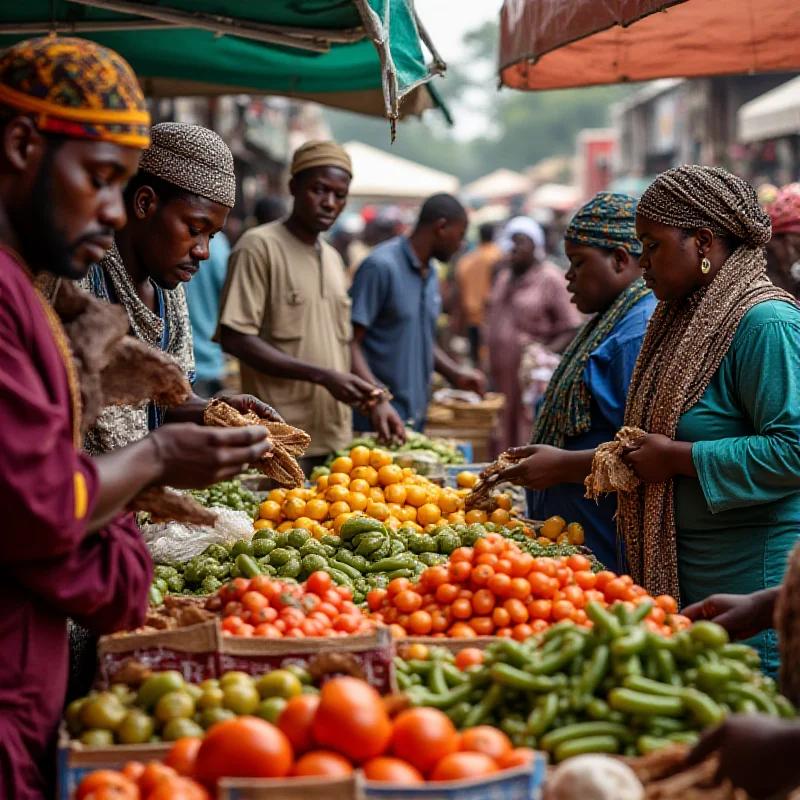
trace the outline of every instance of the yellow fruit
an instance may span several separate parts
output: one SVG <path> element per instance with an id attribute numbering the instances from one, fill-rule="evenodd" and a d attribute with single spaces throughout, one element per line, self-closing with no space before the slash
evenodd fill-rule
<path id="1" fill-rule="evenodd" d="M 333 462 L 330 468 L 332 474 L 343 473 L 349 474 L 354 469 L 354 463 L 352 459 L 348 457 L 338 457 Z"/>
<path id="2" fill-rule="evenodd" d="M 381 521 L 386 520 L 390 515 L 389 509 L 384 503 L 378 502 L 371 502 L 367 504 L 366 513 L 368 516 Z"/>
<path id="3" fill-rule="evenodd" d="M 448 491 L 444 491 L 440 493 L 438 504 L 441 510 L 445 514 L 450 514 L 458 510 L 460 504 L 458 496 L 454 492 Z"/>
<path id="4" fill-rule="evenodd" d="M 378 470 L 378 479 L 381 486 L 388 486 L 394 484 L 400 484 L 403 478 L 402 474 L 402 470 L 399 466 L 392 464 L 383 466 Z"/>
<path id="5" fill-rule="evenodd" d="M 385 498 L 388 502 L 397 504 L 401 506 L 405 504 L 407 496 L 407 489 L 403 484 L 398 482 L 387 486 L 384 491 Z"/>
<path id="6" fill-rule="evenodd" d="M 439 507 L 432 503 L 427 503 L 419 508 L 417 514 L 417 520 L 422 526 L 435 525 L 441 518 L 441 511 Z"/>
<path id="7" fill-rule="evenodd" d="M 387 451 L 379 449 L 375 449 L 371 451 L 369 459 L 369 466 L 377 471 L 382 467 L 392 464 L 392 456 Z"/>
<path id="8" fill-rule="evenodd" d="M 352 510 L 345 500 L 332 503 L 329 508 L 328 513 L 330 518 L 334 519 L 343 514 L 348 513 Z"/>
<path id="9" fill-rule="evenodd" d="M 388 508 L 391 516 L 395 517 L 399 519 L 402 512 L 402 508 L 399 504 L 393 503 L 387 503 Z"/>
<path id="10" fill-rule="evenodd" d="M 417 515 L 417 509 L 413 506 L 409 505 L 405 505 L 402 509 L 399 518 L 403 522 L 415 522 Z"/>
<path id="11" fill-rule="evenodd" d="M 510 519 L 510 515 L 509 511 L 501 508 L 497 508 L 490 514 L 489 521 L 492 523 L 503 526 L 509 523 Z"/>
<path id="12" fill-rule="evenodd" d="M 567 528 L 567 532 L 570 544 L 574 546 L 580 546 L 584 544 L 585 537 L 583 528 L 579 523 L 573 522 Z"/>
<path id="13" fill-rule="evenodd" d="M 351 491 L 347 495 L 344 501 L 348 506 L 351 511 L 363 511 L 366 509 L 368 502 L 367 496 L 363 493 Z"/>
<path id="14" fill-rule="evenodd" d="M 253 526 L 255 530 L 259 530 L 267 528 L 274 527 L 274 523 L 272 520 L 260 519 L 256 519 Z"/>
<path id="15" fill-rule="evenodd" d="M 378 473 L 372 466 L 356 467 L 351 474 L 351 479 L 360 479 L 365 480 L 371 488 L 378 485 Z"/>
<path id="16" fill-rule="evenodd" d="M 525 528 L 525 523 L 518 519 L 510 519 L 506 526 L 507 528 L 512 529 Z"/>
<path id="17" fill-rule="evenodd" d="M 353 492 L 359 493 L 367 496 L 370 490 L 370 485 L 367 481 L 362 478 L 357 478 L 352 480 L 349 487 L 350 491 Z"/>
<path id="18" fill-rule="evenodd" d="M 287 491 L 284 489 L 273 489 L 269 494 L 267 500 L 278 503 L 281 506 L 285 500 L 287 496 Z"/>
<path id="19" fill-rule="evenodd" d="M 477 509 L 472 509 L 466 513 L 465 518 L 466 524 L 485 524 L 488 520 L 488 516 L 485 511 Z"/>
<path id="20" fill-rule="evenodd" d="M 332 472 L 328 478 L 328 487 L 341 486 L 348 487 L 351 481 L 349 474 L 341 472 Z"/>
<path id="21" fill-rule="evenodd" d="M 432 503 L 438 506 L 439 502 L 442 492 L 440 488 L 435 486 L 427 488 L 426 501 L 428 503 Z"/>
<path id="22" fill-rule="evenodd" d="M 390 529 L 394 530 L 398 530 L 402 524 L 400 520 L 396 517 L 392 515 L 384 522 Z"/>
<path id="23" fill-rule="evenodd" d="M 307 516 L 303 516 L 294 521 L 294 528 L 301 528 L 310 531 L 313 527 L 315 521 Z"/>
<path id="24" fill-rule="evenodd" d="M 286 495 L 286 499 L 290 499 L 294 498 L 305 499 L 305 489 L 301 488 L 296 488 L 288 491 Z"/>
<path id="25" fill-rule="evenodd" d="M 349 493 L 348 487 L 340 485 L 334 485 L 329 488 L 326 493 L 325 498 L 329 503 L 343 502 Z"/>
<path id="26" fill-rule="evenodd" d="M 327 531 L 332 529 L 333 527 L 334 521 L 332 520 L 325 521 L 327 522 L 322 523 L 322 527 Z"/>
<path id="27" fill-rule="evenodd" d="M 279 520 L 281 517 L 281 505 L 273 500 L 268 500 L 260 504 L 259 509 L 259 515 L 262 520 Z"/>
<path id="28" fill-rule="evenodd" d="M 478 474 L 468 471 L 462 471 L 457 476 L 457 485 L 462 488 L 473 488 L 477 482 L 478 478 Z"/>
<path id="29" fill-rule="evenodd" d="M 566 523 L 564 519 L 558 516 L 554 516 L 545 521 L 542 526 L 540 532 L 541 536 L 551 540 L 556 540 L 561 533 L 563 533 L 566 527 Z"/>
<path id="30" fill-rule="evenodd" d="M 314 524 L 311 531 L 313 538 L 318 540 L 322 538 L 328 532 L 324 525 L 318 524 Z"/>
<path id="31" fill-rule="evenodd" d="M 404 478 L 412 477 L 415 473 L 414 469 L 406 467 L 402 469 L 402 471 Z"/>
<path id="32" fill-rule="evenodd" d="M 385 497 L 383 491 L 380 487 L 373 487 L 368 494 L 368 498 L 373 502 L 381 503 L 385 502 Z"/>
<path id="33" fill-rule="evenodd" d="M 560 546 L 570 545 L 569 536 L 566 532 L 559 535 L 556 540 L 556 544 Z"/>
<path id="34" fill-rule="evenodd" d="M 351 512 L 347 512 L 338 515 L 335 519 L 333 523 L 333 529 L 338 536 L 341 527 L 346 521 L 355 515 Z"/>
<path id="35" fill-rule="evenodd" d="M 282 533 L 293 529 L 293 521 L 286 521 L 278 526 L 277 531 Z"/>
<path id="36" fill-rule="evenodd" d="M 368 447 L 362 446 L 357 446 L 351 450 L 349 455 L 354 467 L 369 466 L 370 451 Z"/>
<path id="37" fill-rule="evenodd" d="M 510 511 L 512 507 L 512 500 L 509 494 L 505 493 L 501 493 L 494 498 L 498 508 L 503 510 Z"/>
<path id="38" fill-rule="evenodd" d="M 424 532 L 422 526 L 415 522 L 410 522 L 405 525 L 409 526 L 415 530 L 416 532 L 420 533 Z"/>
<path id="39" fill-rule="evenodd" d="M 447 519 L 449 523 L 453 524 L 464 523 L 465 521 L 464 512 L 455 512 L 448 515 Z"/>
<path id="40" fill-rule="evenodd" d="M 317 481 L 317 487 L 318 491 L 323 492 L 328 488 L 329 480 L 329 476 L 325 475 L 319 477 Z"/>
<path id="41" fill-rule="evenodd" d="M 306 513 L 309 518 L 314 521 L 322 521 L 328 518 L 328 504 L 323 500 L 315 499 L 308 502 L 306 508 Z"/>
<path id="42" fill-rule="evenodd" d="M 418 508 L 426 504 L 427 498 L 427 491 L 424 487 L 416 485 L 407 486 L 407 503 Z"/>
<path id="43" fill-rule="evenodd" d="M 289 497 L 284 503 L 283 508 L 283 512 L 287 519 L 293 521 L 305 515 L 306 503 L 302 498 L 296 497 Z"/>
<path id="44" fill-rule="evenodd" d="M 536 538 L 537 545 L 538 544 L 542 546 L 547 546 L 552 545 L 552 541 L 545 537 L 541 537 L 541 536 Z"/>

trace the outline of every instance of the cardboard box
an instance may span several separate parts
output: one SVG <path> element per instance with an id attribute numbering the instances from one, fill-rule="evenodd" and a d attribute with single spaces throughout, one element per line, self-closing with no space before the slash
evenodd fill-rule
<path id="1" fill-rule="evenodd" d="M 383 695 L 396 690 L 394 667 L 395 646 L 389 627 L 381 627 L 371 634 L 342 637 L 297 639 L 293 638 L 273 639 L 254 637 L 238 637 L 222 635 L 218 655 L 218 669 L 220 675 L 232 671 L 241 671 L 251 675 L 258 675 L 293 664 L 307 668 L 313 676 L 325 674 L 349 674 L 364 680 Z"/>
<path id="2" fill-rule="evenodd" d="M 351 777 L 335 779 L 322 777 L 318 778 L 294 778 L 267 780 L 223 779 L 218 786 L 217 800 L 365 800 L 362 775 L 357 772 Z"/>
<path id="3" fill-rule="evenodd" d="M 144 763 L 154 760 L 163 761 L 173 743 L 142 744 L 136 745 L 86 746 L 77 741 L 70 740 L 67 732 L 63 726 L 60 732 L 57 759 L 57 800 L 70 800 L 82 779 L 91 772 L 101 769 L 119 770 L 130 761 L 140 761 Z"/>
<path id="4" fill-rule="evenodd" d="M 95 687 L 104 689 L 112 682 L 114 675 L 130 661 L 136 661 L 154 671 L 176 670 L 181 673 L 186 681 L 196 683 L 218 676 L 217 654 L 221 637 L 218 619 L 199 624 L 177 629 L 101 637 L 98 644 L 98 674 Z"/>

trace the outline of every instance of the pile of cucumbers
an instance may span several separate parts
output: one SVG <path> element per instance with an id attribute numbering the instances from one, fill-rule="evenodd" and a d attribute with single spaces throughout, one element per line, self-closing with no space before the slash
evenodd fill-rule
<path id="1" fill-rule="evenodd" d="M 777 692 L 774 680 L 761 674 L 758 652 L 745 644 L 731 644 L 724 628 L 704 620 L 668 639 L 647 630 L 643 622 L 652 605 L 643 603 L 631 612 L 621 603 L 607 610 L 592 600 L 585 609 L 594 626 L 591 630 L 563 621 L 523 643 L 505 639 L 487 647 L 484 664 L 460 671 L 452 664 L 452 656 L 444 650 L 432 650 L 427 660 L 396 661 L 398 681 L 413 705 L 442 708 L 460 729 L 488 723 L 505 731 L 516 746 L 527 746 L 548 751 L 556 761 L 584 753 L 647 754 L 676 742 L 694 744 L 704 728 L 717 724 L 733 711 L 791 717 L 796 713 L 790 702 Z"/>

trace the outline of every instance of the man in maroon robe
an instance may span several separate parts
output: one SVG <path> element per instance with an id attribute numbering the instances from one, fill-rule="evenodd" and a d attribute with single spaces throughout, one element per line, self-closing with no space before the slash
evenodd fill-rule
<path id="1" fill-rule="evenodd" d="M 52 795 L 53 750 L 66 690 L 68 662 L 67 617 L 100 634 L 138 626 L 144 619 L 153 565 L 130 515 L 119 513 L 140 490 L 153 484 L 196 488 L 231 476 L 268 450 L 264 429 L 209 430 L 192 424 L 174 425 L 110 455 L 94 459 L 79 451 L 80 391 L 63 327 L 35 285 L 42 274 L 79 279 L 111 244 L 113 232 L 126 222 L 121 189 L 137 167 L 141 148 L 148 146 L 149 119 L 141 91 L 129 66 L 114 52 L 85 41 L 52 37 L 17 44 L 0 58 L 0 507 L 4 520 L 0 551 L 0 799 L 37 800 Z"/>

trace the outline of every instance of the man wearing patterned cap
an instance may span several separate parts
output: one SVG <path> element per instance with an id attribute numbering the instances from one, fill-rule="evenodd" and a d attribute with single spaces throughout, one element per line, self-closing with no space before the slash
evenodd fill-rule
<path id="1" fill-rule="evenodd" d="M 219 476 L 219 464 L 248 462 L 265 449 L 251 429 L 243 439 L 231 440 L 193 426 L 174 426 L 170 435 L 157 435 L 111 456 L 94 459 L 80 451 L 81 391 L 64 326 L 39 289 L 47 277 L 80 279 L 111 244 L 114 230 L 126 222 L 121 188 L 136 170 L 141 150 L 149 143 L 149 113 L 132 69 L 114 52 L 77 38 L 48 38 L 21 42 L 0 56 L 0 416 L 0 500 L 5 524 L 0 553 L 4 575 L 0 598 L 0 797 L 31 800 L 52 796 L 55 741 L 65 696 L 68 670 L 67 619 L 70 615 L 97 634 L 137 627 L 144 619 L 153 567 L 130 514 L 119 514 L 134 496 L 149 485 L 201 486 Z"/>
<path id="2" fill-rule="evenodd" d="M 289 218 L 251 229 L 239 241 L 232 252 L 221 308 L 218 336 L 224 350 L 240 359 L 243 388 L 278 408 L 289 423 L 306 430 L 312 437 L 305 469 L 324 461 L 330 453 L 347 445 L 351 438 L 352 426 L 349 405 L 369 406 L 373 427 L 383 438 L 404 437 L 403 424 L 377 386 L 351 373 L 350 351 L 351 325 L 346 270 L 339 253 L 319 236 L 333 226 L 346 204 L 353 169 L 345 149 L 332 142 L 309 142 L 297 150 L 292 161 L 290 188 L 294 201 Z"/>
<path id="3" fill-rule="evenodd" d="M 636 236 L 635 220 L 636 200 L 625 195 L 601 192 L 575 213 L 565 233 L 565 251 L 571 265 L 566 275 L 567 289 L 580 313 L 593 315 L 565 350 L 536 413 L 531 445 L 512 451 L 525 459 L 507 469 L 504 478 L 528 488 L 528 516 L 542 520 L 558 514 L 583 525 L 587 545 L 609 569 L 618 570 L 615 517 L 617 505 L 616 495 L 601 498 L 599 502 L 585 498 L 584 480 L 591 470 L 595 446 L 611 438 L 622 425 L 630 381 L 650 317 L 656 305 L 655 297 L 644 285 L 637 262 L 642 248 Z"/>
<path id="4" fill-rule="evenodd" d="M 195 375 L 192 335 L 184 287 L 208 257 L 210 240 L 220 232 L 235 201 L 235 180 L 231 150 L 216 133 L 200 126 L 177 123 L 163 123 L 152 127 L 150 147 L 142 154 L 138 173 L 129 181 L 124 194 L 128 223 L 116 233 L 114 243 L 100 262 L 92 267 L 83 286 L 102 301 L 121 304 L 128 313 L 133 336 L 175 357 L 192 383 Z M 87 436 L 86 449 L 91 453 L 105 453 L 139 439 L 166 422 L 187 421 L 201 424 L 207 400 L 192 395 L 184 407 L 167 412 L 151 403 L 148 407 L 119 406 L 107 408 Z M 243 412 L 253 409 L 263 416 L 276 416 L 272 410 L 251 396 L 225 398 Z"/>

